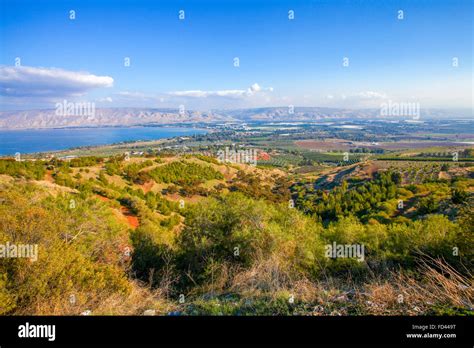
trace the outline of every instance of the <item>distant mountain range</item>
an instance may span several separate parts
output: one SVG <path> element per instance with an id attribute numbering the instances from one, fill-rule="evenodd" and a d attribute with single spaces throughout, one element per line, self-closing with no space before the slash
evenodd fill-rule
<path id="1" fill-rule="evenodd" d="M 80 127 L 118 126 L 148 125 L 160 124 L 201 123 L 244 122 L 258 121 L 281 122 L 315 121 L 329 119 L 366 119 L 381 118 L 406 119 L 411 117 L 386 116 L 382 117 L 379 109 L 345 109 L 314 107 L 296 107 L 292 109 L 288 107 L 267 107 L 260 108 L 229 110 L 213 110 L 208 112 L 196 111 L 187 111 L 175 109 L 129 108 L 98 108 L 92 111 L 81 112 L 59 113 L 54 109 L 29 110 L 25 111 L 0 111 L 0 129 L 24 129 L 47 128 Z M 472 117 L 472 110 L 455 110 L 425 109 L 420 112 L 422 118 L 450 118 L 455 119 Z"/>

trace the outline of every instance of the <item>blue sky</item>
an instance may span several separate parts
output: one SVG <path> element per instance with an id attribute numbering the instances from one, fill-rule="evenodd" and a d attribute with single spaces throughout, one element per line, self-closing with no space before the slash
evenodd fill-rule
<path id="1" fill-rule="evenodd" d="M 110 1 L 44 1 L 0 0 L 0 87 L 1 109 L 52 108 L 57 100 L 91 101 L 101 106 L 177 107 L 182 104 L 189 109 L 198 109 L 293 105 L 347 107 L 375 107 L 383 101 L 419 102 L 422 107 L 472 107 L 472 81 L 473 9 L 471 0 L 412 0 L 408 1 L 358 0 L 293 1 L 261 0 L 192 1 L 188 0 L 152 1 L 132 0 Z M 184 10 L 185 20 L 179 20 L 179 10 Z M 345 56 L 350 64 L 346 67 L 342 66 Z M 290 10 L 294 11 L 294 19 L 288 19 Z M 75 19 L 70 19 L 70 10 L 75 11 Z M 239 67 L 234 66 L 234 58 L 239 58 Z M 123 66 L 127 56 L 131 66 Z M 403 19 L 399 19 L 399 10 L 403 10 Z M 456 58 L 459 66 L 452 66 Z"/>

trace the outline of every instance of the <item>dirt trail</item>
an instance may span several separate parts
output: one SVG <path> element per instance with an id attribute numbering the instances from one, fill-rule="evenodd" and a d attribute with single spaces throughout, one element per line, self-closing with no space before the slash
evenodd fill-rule
<path id="1" fill-rule="evenodd" d="M 47 170 L 45 174 L 44 180 L 50 182 L 50 183 L 54 183 L 54 178 L 52 176 L 52 172 L 51 170 Z"/>
<path id="2" fill-rule="evenodd" d="M 153 187 L 154 186 L 154 182 L 152 181 L 148 181 L 150 182 L 147 182 L 141 185 L 139 185 L 141 189 L 142 189 L 145 194 L 149 192 Z"/>
<path id="3" fill-rule="evenodd" d="M 139 222 L 138 217 L 131 212 L 129 208 L 122 206 L 121 205 L 120 211 L 122 214 L 127 220 L 130 226 L 135 229 L 136 228 L 139 226 Z"/>
<path id="4" fill-rule="evenodd" d="M 118 215 L 126 220 L 130 227 L 134 228 L 133 229 L 137 228 L 140 224 L 137 216 L 131 212 L 129 208 L 124 206 L 120 206 L 120 210 L 116 209 L 114 209 L 118 214 Z M 104 202 L 108 202 L 111 200 L 108 198 L 100 195 L 96 195 L 96 197 L 100 200 Z"/>

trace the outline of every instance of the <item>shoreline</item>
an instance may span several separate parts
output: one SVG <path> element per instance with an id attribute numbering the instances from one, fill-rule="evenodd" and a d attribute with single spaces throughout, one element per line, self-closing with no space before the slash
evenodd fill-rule
<path id="1" fill-rule="evenodd" d="M 84 127 L 62 128 L 18 129 L 20 130 L 0 130 L 0 132 L 9 132 L 24 131 L 28 132 L 51 131 L 98 130 L 105 129 L 109 130 L 116 129 L 128 129 L 132 130 L 137 128 L 174 129 L 178 131 L 181 129 L 189 131 L 192 134 L 185 134 L 170 136 L 165 136 L 161 138 L 149 139 L 142 139 L 126 140 L 101 144 L 97 144 L 74 146 L 51 150 L 24 152 L 20 152 L 22 156 L 25 156 L 35 158 L 40 155 L 51 154 L 63 154 L 81 150 L 88 151 L 111 148 L 122 146 L 137 146 L 141 144 L 159 144 L 168 141 L 172 141 L 178 138 L 182 137 L 198 135 L 211 133 L 212 129 L 206 129 L 201 127 L 197 127 L 181 125 L 168 125 L 164 126 L 127 126 L 105 127 Z M 12 153 L 0 154 L 0 158 L 9 158 L 14 156 L 17 151 Z M 193 130 L 199 131 L 199 133 L 192 133 Z"/>

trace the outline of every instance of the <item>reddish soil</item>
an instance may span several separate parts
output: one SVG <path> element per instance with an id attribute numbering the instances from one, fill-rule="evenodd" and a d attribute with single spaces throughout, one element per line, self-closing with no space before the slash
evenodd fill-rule
<path id="1" fill-rule="evenodd" d="M 52 176 L 52 171 L 48 170 L 49 171 L 46 171 L 44 180 L 50 182 L 50 183 L 54 183 L 54 180 Z"/>
<path id="2" fill-rule="evenodd" d="M 129 225 L 134 229 L 138 227 L 139 226 L 139 222 L 138 217 L 131 212 L 130 209 L 124 206 L 121 206 L 120 209 L 119 213 L 124 217 L 125 217 Z M 97 198 L 102 201 L 106 202 L 110 201 L 110 199 L 106 197 L 104 197 L 100 195 L 96 195 Z"/>
<path id="3" fill-rule="evenodd" d="M 271 158 L 271 156 L 266 152 L 260 152 L 257 157 L 258 160 L 269 161 Z"/>
<path id="4" fill-rule="evenodd" d="M 136 228 L 139 226 L 139 222 L 138 217 L 131 213 L 131 212 L 127 207 L 121 206 L 120 210 L 121 212 L 126 218 L 130 226 L 135 229 Z"/>
<path id="5" fill-rule="evenodd" d="M 354 142 L 342 139 L 327 139 L 325 140 L 302 140 L 293 142 L 298 146 L 310 150 L 328 151 L 333 150 L 347 150 L 351 148 L 361 147 L 372 148 L 380 148 L 390 150 L 413 149 L 417 149 L 434 147 L 445 146 L 449 146 L 453 147 L 458 146 L 469 146 L 460 142 L 446 141 L 407 141 L 383 142 L 375 144 L 364 142 Z"/>
<path id="6" fill-rule="evenodd" d="M 357 174 L 365 174 L 369 177 L 372 178 L 374 174 L 375 173 L 380 169 L 376 164 L 372 163 L 366 165 L 364 165 L 361 167 Z"/>
<path id="7" fill-rule="evenodd" d="M 440 173 L 439 171 L 438 178 L 441 179 L 449 179 L 447 180 L 451 179 L 451 177 L 447 172 L 443 171 L 441 171 Z"/>
<path id="8" fill-rule="evenodd" d="M 110 199 L 106 197 L 100 195 L 96 195 L 97 198 L 102 201 L 106 202 L 110 201 Z"/>
<path id="9" fill-rule="evenodd" d="M 140 186 L 142 189 L 144 193 L 148 193 L 152 188 L 154 184 L 153 180 L 148 182 L 144 183 L 146 184 L 140 185 Z"/>

